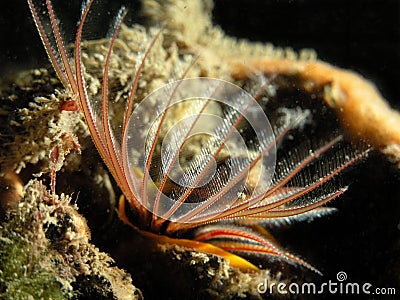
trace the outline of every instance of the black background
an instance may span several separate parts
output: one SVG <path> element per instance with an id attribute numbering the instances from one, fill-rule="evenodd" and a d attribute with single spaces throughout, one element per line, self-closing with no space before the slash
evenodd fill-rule
<path id="1" fill-rule="evenodd" d="M 318 57 L 337 66 L 354 70 L 359 72 L 376 83 L 388 100 L 400 104 L 400 90 L 398 82 L 400 77 L 400 1 L 394 0 L 364 0 L 360 1 L 332 0 L 319 1 L 315 0 L 286 1 L 274 0 L 265 1 L 249 0 L 244 6 L 243 1 L 220 0 L 216 2 L 215 19 L 225 30 L 229 34 L 257 41 L 270 41 L 279 46 L 292 47 L 296 49 L 307 48 L 313 48 L 318 52 Z"/>
<path id="2" fill-rule="evenodd" d="M 355 70 L 374 81 L 388 100 L 399 108 L 400 102 L 400 86 L 397 81 L 400 77 L 400 0 L 359 0 L 355 1 L 337 0 L 262 0 L 216 0 L 214 12 L 214 22 L 220 25 L 228 34 L 256 41 L 268 41 L 280 46 L 289 46 L 296 49 L 307 48 L 315 48 L 320 58 L 338 66 Z M 43 65 L 47 60 L 29 12 L 27 3 L 22 0 L 0 2 L 0 75 L 12 71 L 16 68 L 29 68 Z M 64 23 L 69 20 L 72 25 L 79 14 L 80 0 L 64 1 L 58 14 Z M 142 20 L 137 14 L 139 7 L 136 1 L 122 0 L 118 1 L 102 0 L 104 8 L 114 9 L 122 3 L 130 8 L 131 16 L 137 20 Z"/>
<path id="3" fill-rule="evenodd" d="M 375 82 L 383 95 L 394 106 L 400 109 L 400 0 L 359 0 L 355 1 L 337 0 L 300 0 L 296 1 L 284 0 L 252 0 L 248 1 L 232 0 L 218 0 L 215 5 L 213 20 L 230 35 L 257 41 L 267 41 L 279 46 L 289 46 L 295 49 L 314 48 L 320 58 L 337 66 L 354 70 Z M 397 286 L 397 292 L 400 293 L 400 237 L 400 176 L 398 170 L 378 155 L 373 155 L 369 163 L 364 165 L 355 172 L 356 179 L 351 188 L 334 206 L 339 208 L 339 213 L 334 216 L 308 224 L 296 225 L 294 229 L 284 229 L 281 233 L 281 241 L 295 252 L 300 253 L 324 272 L 327 279 L 335 279 L 336 272 L 345 271 L 352 282 L 370 282 L 376 286 L 387 287 Z M 42 66 L 48 61 L 29 13 L 27 3 L 22 0 L 0 2 L 0 74 L 10 73 L 16 70 Z M 75 5 L 76 1 L 70 1 L 58 15 L 67 20 L 73 20 L 79 13 L 79 5 Z M 138 8 L 137 3 L 124 2 L 136 13 Z M 142 21 L 138 14 L 134 13 L 130 16 Z M 114 9 L 120 1 L 112 1 Z"/>

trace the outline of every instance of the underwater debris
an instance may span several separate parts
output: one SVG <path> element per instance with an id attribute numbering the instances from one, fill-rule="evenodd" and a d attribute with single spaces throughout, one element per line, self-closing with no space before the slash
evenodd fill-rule
<path id="1" fill-rule="evenodd" d="M 140 292 L 132 285 L 130 276 L 113 265 L 114 261 L 106 254 L 101 252 L 90 243 L 90 233 L 85 220 L 77 211 L 77 207 L 70 204 L 71 198 L 65 195 L 57 196 L 48 191 L 41 181 L 33 180 L 25 186 L 25 196 L 20 202 L 17 209 L 8 211 L 8 220 L 0 225 L 0 296 L 9 299 L 73 299 L 83 297 L 101 299 L 139 299 Z"/>
<path id="2" fill-rule="evenodd" d="M 88 134 L 86 126 L 78 112 L 62 109 L 62 105 L 70 96 L 58 91 L 59 84 L 45 68 L 21 73 L 15 85 L 10 89 L 3 89 L 1 107 L 6 113 L 2 115 L 1 134 L 0 162 L 2 170 L 12 170 L 18 173 L 29 165 L 41 164 L 41 169 L 36 172 L 48 172 L 52 169 L 59 171 L 64 163 L 64 159 L 71 151 L 80 149 L 76 134 L 83 137 Z M 49 159 L 49 148 L 57 149 L 57 160 Z"/>

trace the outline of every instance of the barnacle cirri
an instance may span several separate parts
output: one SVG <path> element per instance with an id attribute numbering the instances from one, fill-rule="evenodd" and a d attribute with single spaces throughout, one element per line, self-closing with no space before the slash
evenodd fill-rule
<path id="1" fill-rule="evenodd" d="M 91 85 L 83 62 L 82 39 L 85 24 L 94 1 L 89 0 L 83 7 L 75 38 L 73 66 L 69 59 L 50 0 L 46 0 L 44 6 L 28 0 L 29 5 L 46 50 L 60 80 L 77 101 L 88 126 L 93 141 L 100 155 L 122 191 L 133 212 L 134 219 L 128 219 L 125 213 L 123 199 L 121 203 L 120 216 L 126 222 L 143 231 L 178 237 L 190 231 L 193 240 L 210 243 L 218 247 L 201 247 L 201 251 L 219 255 L 227 255 L 223 250 L 248 255 L 272 256 L 300 264 L 316 271 L 312 266 L 278 246 L 260 224 L 270 224 L 323 215 L 332 211 L 322 206 L 343 193 L 347 188 L 333 183 L 334 177 L 363 156 L 364 152 L 358 152 L 345 147 L 340 152 L 342 136 L 338 136 L 302 150 L 292 149 L 285 160 L 280 160 L 276 173 L 273 167 L 275 160 L 275 145 L 281 144 L 290 131 L 302 124 L 307 114 L 303 111 L 292 114 L 280 124 L 270 127 L 262 109 L 254 110 L 258 105 L 256 100 L 264 93 L 268 80 L 263 82 L 252 97 L 248 97 L 242 90 L 227 83 L 213 86 L 214 82 L 221 84 L 221 80 L 201 78 L 184 80 L 165 85 L 158 95 L 156 91 L 148 97 L 155 97 L 155 102 L 144 99 L 138 106 L 135 102 L 141 71 L 157 41 L 164 36 L 161 29 L 152 40 L 128 86 L 128 94 L 125 99 L 123 116 L 119 122 L 112 119 L 113 110 L 110 104 L 109 73 L 113 52 L 126 10 L 122 8 L 116 18 L 105 55 L 99 59 L 104 65 L 100 92 L 90 91 Z M 232 265 L 246 269 L 258 269 L 253 265 L 236 257 L 231 259 Z M 202 94 L 181 94 L 196 90 L 196 86 L 186 87 L 191 82 L 206 81 Z M 223 98 L 227 95 L 237 94 L 228 101 L 215 104 Z M 176 243 L 198 247 L 199 243 L 189 244 L 177 238 Z M 258 115 L 253 123 L 251 116 L 255 111 Z M 155 114 L 147 114 L 154 109 Z"/>

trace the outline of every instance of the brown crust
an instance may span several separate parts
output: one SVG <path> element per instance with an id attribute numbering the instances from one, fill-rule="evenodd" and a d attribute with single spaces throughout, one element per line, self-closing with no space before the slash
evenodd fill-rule
<path id="1" fill-rule="evenodd" d="M 300 77 L 316 87 L 321 87 L 324 91 L 324 98 L 326 103 L 335 110 L 342 124 L 355 139 L 361 139 L 366 140 L 373 146 L 379 149 L 395 161 L 400 164 L 400 113 L 392 109 L 381 95 L 373 84 L 361 76 L 353 72 L 341 69 L 320 61 L 298 61 L 287 59 L 265 58 L 252 58 L 245 61 L 232 59 L 230 63 L 232 66 L 232 74 L 234 78 L 241 79 L 245 78 L 256 69 L 266 74 L 295 75 Z"/>

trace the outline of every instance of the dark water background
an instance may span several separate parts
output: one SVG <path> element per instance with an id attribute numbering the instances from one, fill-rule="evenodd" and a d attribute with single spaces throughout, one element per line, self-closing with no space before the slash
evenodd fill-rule
<path id="1" fill-rule="evenodd" d="M 256 41 L 268 41 L 280 46 L 288 46 L 298 49 L 306 47 L 315 49 L 320 58 L 335 65 L 357 71 L 376 83 L 383 95 L 394 106 L 400 109 L 400 0 L 390 0 L 335 1 L 301 0 L 297 1 L 283 0 L 246 1 L 234 0 L 216 0 L 213 20 L 223 28 L 228 34 Z M 340 209 L 336 215 L 317 221 L 277 230 L 281 242 L 319 267 L 325 273 L 326 279 L 335 279 L 338 271 L 346 271 L 350 282 L 371 282 L 374 286 L 387 287 L 397 287 L 397 295 L 400 290 L 400 172 L 378 155 L 373 155 L 371 159 L 353 173 L 354 180 L 349 191 L 333 204 Z M 24 0 L 0 1 L 0 74 L 6 74 L 19 69 L 25 69 L 42 66 L 48 61 Z M 73 27 L 74 19 L 79 13 L 79 1 L 70 1 L 62 6 L 62 17 L 71 20 L 68 26 Z M 125 0 L 126 5 L 133 7 L 131 17 L 143 21 L 136 13 L 139 5 Z M 111 1 L 114 9 L 120 1 Z"/>
<path id="2" fill-rule="evenodd" d="M 269 41 L 280 46 L 288 46 L 300 49 L 305 47 L 316 49 L 320 58 L 336 65 L 358 71 L 375 82 L 388 100 L 400 107 L 400 86 L 397 82 L 400 78 L 400 2 L 396 0 L 358 0 L 354 1 L 338 0 L 298 0 L 250 0 L 246 1 L 236 0 L 216 0 L 213 18 L 228 34 L 256 41 Z M 0 2 L 0 74 L 19 68 L 25 68 L 39 66 L 46 62 L 46 57 L 29 13 L 26 1 L 22 0 Z M 75 19 L 79 14 L 80 0 L 60 1 L 62 20 L 69 20 L 69 27 L 73 27 Z M 130 8 L 130 18 L 143 21 L 138 15 L 139 6 L 137 1 L 123 0 L 118 1 L 102 0 L 105 10 L 115 10 L 121 3 Z"/>

